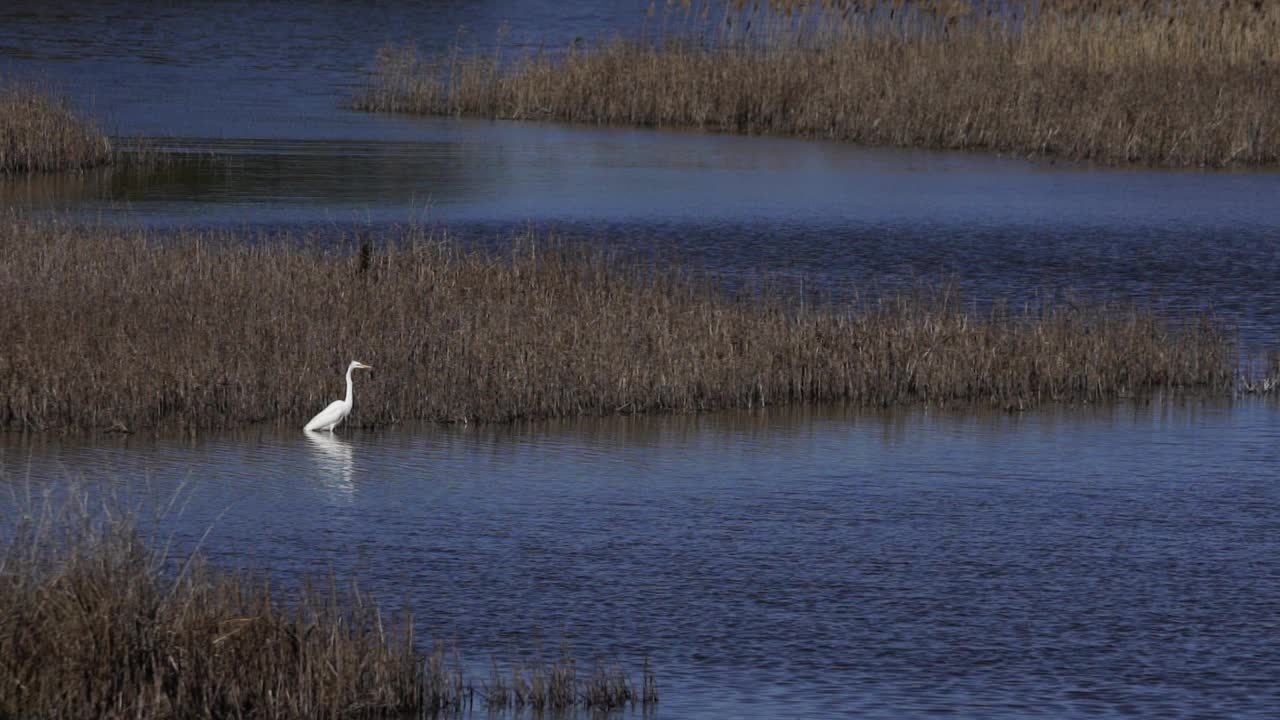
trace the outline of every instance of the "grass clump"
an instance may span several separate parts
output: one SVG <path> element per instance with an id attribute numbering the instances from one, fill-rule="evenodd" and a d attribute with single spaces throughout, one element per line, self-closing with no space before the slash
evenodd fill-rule
<path id="1" fill-rule="evenodd" d="M 1267 395 L 1280 394 L 1280 351 L 1269 351 L 1264 360 L 1260 363 L 1255 362 L 1253 367 L 1246 372 L 1242 373 L 1238 385 L 1242 393 L 1252 395 Z"/>
<path id="2" fill-rule="evenodd" d="M 1054 298 L 1016 307 L 998 301 L 980 310 L 943 285 L 846 302 L 796 304 L 777 291 L 727 288 L 723 283 L 670 265 L 620 260 L 585 247 L 530 233 L 489 249 L 466 246 L 445 235 L 417 227 L 355 247 L 340 237 L 256 238 L 232 231 L 148 233 L 144 230 L 82 226 L 11 218 L 0 225 L 0 337 L 0 429 L 64 430 L 227 427 L 267 421 L 302 422 L 342 393 L 341 372 L 353 357 L 377 368 L 358 383 L 353 425 L 381 425 L 410 419 L 468 422 L 664 411 L 694 411 L 809 403 L 982 405 L 1016 410 L 1049 401 L 1094 402 L 1166 387 L 1231 388 L 1235 357 L 1232 338 L 1210 319 L 1169 320 L 1137 306 L 1074 303 Z"/>
<path id="3" fill-rule="evenodd" d="M 207 570 L 195 557 L 178 569 L 142 540 L 130 515 L 91 513 L 83 497 L 63 509 L 9 517 L 0 539 L 0 717 L 159 719 L 181 717 L 343 718 L 396 716 L 426 707 L 458 704 L 457 694 L 439 695 L 429 689 L 429 666 L 414 648 L 411 622 L 394 628 L 368 598 L 355 589 L 348 592 L 305 590 L 291 607 L 277 600 L 269 584 Z"/>
<path id="4" fill-rule="evenodd" d="M 797 135 L 877 145 L 984 150 L 1104 162 L 1180 166 L 1275 165 L 1280 159 L 1280 4 L 1271 2 L 1078 0 L 872 0 L 864 2 L 683 3 L 684 19 L 668 14 L 662 28 L 640 37 L 533 54 L 447 52 L 422 59 L 409 45 L 381 50 L 370 88 L 353 103 L 366 110 L 701 129 L 737 133 Z"/>
<path id="5" fill-rule="evenodd" d="M 636 705 L 649 706 L 658 701 L 657 683 L 646 658 L 641 667 L 641 683 L 638 688 L 620 667 L 597 658 L 590 674 L 584 678 L 578 674 L 576 660 L 569 652 L 567 647 L 562 645 L 560 658 L 548 663 L 539 659 L 528 663 L 513 663 L 509 669 L 509 677 L 500 672 L 496 659 L 492 664 L 489 679 L 480 690 L 485 707 L 491 710 L 532 710 L 537 713 L 574 707 L 599 710 L 606 710 Z"/>
<path id="6" fill-rule="evenodd" d="M 0 175 L 88 168 L 108 163 L 113 159 L 112 145 L 106 135 L 92 122 L 76 114 L 65 100 L 58 98 L 36 85 L 0 81 Z"/>

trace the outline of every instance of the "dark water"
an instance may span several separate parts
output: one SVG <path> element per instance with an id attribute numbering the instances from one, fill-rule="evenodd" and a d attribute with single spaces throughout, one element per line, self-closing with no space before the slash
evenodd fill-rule
<path id="1" fill-rule="evenodd" d="M 798 413 L 635 419 L 478 429 L 413 428 L 309 437 L 297 431 L 258 431 L 187 441 L 132 439 L 80 443 L 11 441 L 0 447 L 0 460 L 11 484 L 37 486 L 80 474 L 162 504 L 184 483 L 189 497 L 183 516 L 170 521 L 185 543 L 212 527 L 205 546 L 219 563 L 269 569 L 282 578 L 334 569 L 355 575 L 394 607 L 406 598 L 430 636 L 457 640 L 465 661 L 482 674 L 491 654 L 509 658 L 529 651 L 538 636 L 554 650 L 563 632 L 578 652 L 651 657 L 664 692 L 655 717 L 1272 717 L 1280 697 L 1275 671 L 1280 664 L 1280 433 L 1275 405 L 1186 400 L 1023 415 Z"/>
<path id="2" fill-rule="evenodd" d="M 484 429 L 417 427 L 313 439 L 291 429 L 202 436 L 194 440 L 0 438 L 3 485 L 52 487 L 78 476 L 158 504 L 185 483 L 190 501 L 165 523 L 186 544 L 213 527 L 204 547 L 218 563 L 264 569 L 285 580 L 332 567 L 352 574 L 394 606 L 406 599 L 431 636 L 455 641 L 472 667 L 558 645 L 562 632 L 581 655 L 651 656 L 664 694 L 655 717 L 1271 717 L 1280 702 L 1280 481 L 1277 404 L 1223 399 L 1038 411 L 1023 415 L 828 412 L 609 420 Z M 980 299 L 1068 289 L 1103 298 L 1136 299 L 1176 313 L 1209 308 L 1237 326 L 1249 349 L 1276 347 L 1280 324 L 1280 173 L 1113 170 L 968 154 L 881 150 L 797 140 L 377 115 L 342 110 L 383 42 L 415 38 L 423 48 L 442 48 L 459 36 L 480 47 L 500 41 L 513 52 L 643 28 L 645 2 L 90 3 L 68 1 L 0 4 L 0 74 L 46 79 L 120 135 L 148 135 L 184 155 L 157 173 L 103 172 L 0 180 L 0 206 L 26 212 L 63 211 L 106 222 L 310 230 L 423 222 L 481 239 L 531 225 L 632 249 L 664 246 L 717 271 L 782 274 L 834 290 L 951 277 Z"/>
<path id="3" fill-rule="evenodd" d="M 643 24 L 646 3 L 624 0 L 594 0 L 590 2 L 438 0 L 426 2 L 239 0 L 7 0 L 0 9 L 0 68 L 5 74 L 50 79 L 99 116 L 104 126 L 123 134 L 217 138 L 364 138 L 368 135 L 354 115 L 337 111 L 337 105 L 362 86 L 377 49 L 388 43 L 413 42 L 426 52 L 456 43 L 465 49 L 494 47 L 504 21 L 508 27 L 502 45 L 515 50 L 543 43 L 553 51 L 580 37 L 592 40 Z"/>

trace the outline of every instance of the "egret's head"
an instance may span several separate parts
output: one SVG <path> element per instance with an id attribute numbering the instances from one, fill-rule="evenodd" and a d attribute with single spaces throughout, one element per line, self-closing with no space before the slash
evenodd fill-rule
<path id="1" fill-rule="evenodd" d="M 351 366 L 352 369 L 372 369 L 372 366 L 367 365 L 358 361 L 352 361 Z"/>

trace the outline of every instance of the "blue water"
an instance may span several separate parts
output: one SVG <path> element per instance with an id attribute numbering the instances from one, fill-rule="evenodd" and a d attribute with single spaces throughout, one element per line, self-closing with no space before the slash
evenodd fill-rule
<path id="1" fill-rule="evenodd" d="M 1276 677 L 1280 623 L 1280 430 L 1275 403 L 1189 399 L 1025 414 L 790 412 L 550 423 L 494 428 L 420 427 L 308 437 L 294 430 L 256 430 L 184 441 L 147 439 L 9 442 L 0 453 L 8 483 L 36 488 L 74 476 L 115 487 L 154 508 L 179 492 L 183 513 L 161 522 L 182 552 L 211 527 L 203 547 L 222 566 L 264 569 L 283 579 L 335 570 L 355 577 L 393 608 L 407 601 L 427 637 L 456 641 L 475 680 L 486 677 L 489 657 L 523 657 L 539 646 L 555 653 L 562 634 L 581 657 L 604 654 L 636 668 L 646 654 L 658 672 L 663 697 L 653 717 L 1183 717 L 1269 717 L 1280 698 Z"/>
<path id="2" fill-rule="evenodd" d="M 157 507 L 178 493 L 184 500 L 160 522 L 181 552 L 199 540 L 216 565 L 265 571 L 284 584 L 331 569 L 354 577 L 393 608 L 408 603 L 426 637 L 454 641 L 477 682 L 493 657 L 512 660 L 566 640 L 581 657 L 612 655 L 634 669 L 648 655 L 663 693 L 653 718 L 995 717 L 1272 717 L 1280 702 L 1280 470 L 1280 408 L 1274 400 L 1179 398 L 1008 415 L 909 408 L 881 414 L 834 410 L 591 420 L 491 428 L 410 427 L 310 438 L 289 427 L 187 437 L 0 437 L 0 485 L 40 492 L 79 479 Z M 523 50 L 644 28 L 644 2 L 249 3 L 59 2 L 0 6 L 0 75 L 44 79 L 119 135 L 146 135 L 184 155 L 150 175 L 111 171 L 0 180 L 0 207 L 24 213 L 68 213 L 94 222 L 308 231 L 428 223 L 483 241 L 531 226 L 619 248 L 668 251 L 724 274 L 784 276 L 835 293 L 949 278 L 979 300 L 1064 291 L 1148 303 L 1172 313 L 1210 310 L 1238 329 L 1249 353 L 1277 345 L 1280 319 L 1280 173 L 1102 169 L 974 154 L 875 149 L 798 140 L 363 114 L 340 107 L 362 84 L 378 46 L 414 37 L 425 50 L 454 41 Z"/>

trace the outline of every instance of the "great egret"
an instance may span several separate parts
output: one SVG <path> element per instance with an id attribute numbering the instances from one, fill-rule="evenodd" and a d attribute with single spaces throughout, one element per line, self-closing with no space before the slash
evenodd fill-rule
<path id="1" fill-rule="evenodd" d="M 353 393 L 352 372 L 356 369 L 373 369 L 369 366 L 357 361 L 351 361 L 346 374 L 346 385 L 347 389 L 345 400 L 336 400 L 315 416 L 305 425 L 304 430 L 309 431 L 325 430 L 332 431 L 345 419 L 352 409 L 353 401 Z"/>

